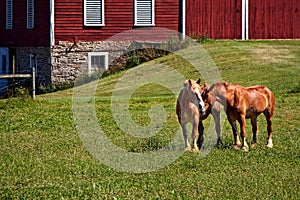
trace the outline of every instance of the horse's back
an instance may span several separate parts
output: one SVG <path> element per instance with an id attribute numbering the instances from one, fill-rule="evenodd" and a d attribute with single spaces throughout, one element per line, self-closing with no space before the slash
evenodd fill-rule
<path id="1" fill-rule="evenodd" d="M 265 109 L 267 109 L 272 116 L 274 112 L 275 102 L 275 98 L 273 93 L 269 88 L 265 86 L 257 85 L 258 86 L 253 86 L 245 88 L 252 98 L 253 96 L 255 100 L 261 99 L 259 103 L 261 104 L 265 104 Z M 263 99 L 265 100 L 262 100 Z"/>
<path id="2" fill-rule="evenodd" d="M 274 99 L 274 95 L 273 93 L 269 88 L 265 86 L 257 85 L 258 86 L 253 86 L 245 88 L 248 92 L 257 92 L 266 96 L 269 101 L 272 100 L 274 101 L 275 97 Z"/>

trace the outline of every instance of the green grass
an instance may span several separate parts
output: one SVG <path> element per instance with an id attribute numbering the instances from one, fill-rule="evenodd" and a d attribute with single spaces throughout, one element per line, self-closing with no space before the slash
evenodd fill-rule
<path id="1" fill-rule="evenodd" d="M 259 147 L 247 153 L 232 149 L 233 141 L 230 126 L 226 120 L 223 129 L 224 148 L 214 148 L 205 158 L 193 153 L 185 153 L 173 163 L 164 168 L 151 172 L 139 174 L 119 172 L 101 163 L 90 154 L 84 146 L 77 133 L 73 119 L 72 104 L 72 90 L 68 90 L 36 97 L 37 101 L 33 102 L 29 99 L 9 99 L 0 101 L 0 199 L 298 199 L 300 195 L 300 87 L 300 41 L 211 41 L 203 44 L 215 62 L 222 75 L 223 80 L 247 86 L 261 84 L 268 86 L 274 92 L 276 99 L 276 108 L 274 118 L 273 149 L 265 149 L 266 137 L 266 123 L 263 116 L 259 116 Z M 146 125 L 150 123 L 148 112 L 151 105 L 158 104 L 164 106 L 167 116 L 166 124 L 158 134 L 150 138 L 136 138 L 121 131 L 112 117 L 110 97 L 117 82 L 127 72 L 121 72 L 98 81 L 97 96 L 95 101 L 97 117 L 103 130 L 113 143 L 129 152 L 139 153 L 152 151 L 162 147 L 170 141 L 179 127 L 175 111 L 175 104 L 176 96 L 170 91 L 163 87 L 152 84 L 145 85 L 134 93 L 129 103 L 130 114 L 135 123 L 142 125 Z M 169 55 L 151 62 L 173 67 L 188 78 L 198 79 L 199 75 L 195 70 L 181 58 L 174 55 Z M 248 141 L 251 141 L 251 127 L 249 121 L 247 127 Z M 204 123 L 207 127 L 210 118 Z"/>

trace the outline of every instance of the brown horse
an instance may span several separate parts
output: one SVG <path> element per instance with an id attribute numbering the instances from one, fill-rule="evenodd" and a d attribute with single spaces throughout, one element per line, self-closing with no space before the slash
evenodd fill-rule
<path id="1" fill-rule="evenodd" d="M 177 99 L 176 109 L 176 113 L 178 118 L 178 120 L 182 128 L 185 144 L 185 149 L 189 151 L 191 151 L 192 149 L 188 140 L 188 135 L 186 125 L 187 123 L 191 123 L 193 128 L 192 129 L 193 149 L 196 152 L 200 151 L 197 145 L 198 130 L 200 117 L 200 113 L 205 113 L 205 106 L 201 96 L 200 89 L 200 85 L 196 83 L 196 81 L 189 79 L 184 82 L 184 88 L 181 90 L 179 95 Z"/>
<path id="2" fill-rule="evenodd" d="M 209 89 L 208 93 L 204 94 L 204 99 L 208 99 L 211 101 L 217 100 L 224 106 L 226 114 L 233 131 L 235 148 L 240 148 L 245 151 L 250 150 L 246 142 L 246 133 L 245 129 L 246 125 L 246 118 L 250 118 L 251 120 L 253 134 L 253 138 L 251 147 L 254 148 L 257 146 L 257 136 L 258 132 L 257 125 L 257 118 L 262 112 L 265 116 L 267 121 L 268 138 L 267 147 L 271 148 L 273 147 L 272 138 L 272 117 L 274 113 L 275 101 L 274 95 L 271 90 L 264 86 L 254 86 L 245 88 L 239 85 L 236 85 L 225 82 L 217 82 L 212 85 Z M 242 144 L 239 140 L 236 124 L 236 119 L 240 123 L 241 134 Z"/>
<path id="3" fill-rule="evenodd" d="M 215 124 L 215 129 L 217 133 L 217 146 L 221 146 L 223 145 L 221 133 L 220 118 L 220 113 L 221 107 L 219 102 L 214 100 L 210 98 L 205 98 L 206 95 L 209 89 L 209 85 L 204 82 L 203 86 L 200 85 L 200 91 L 205 104 L 205 113 L 201 113 L 200 117 L 199 126 L 198 130 L 199 132 L 198 142 L 197 143 L 199 148 L 201 148 L 202 145 L 204 140 L 203 134 L 204 132 L 204 128 L 203 123 L 202 121 L 206 119 L 210 114 L 212 114 Z M 200 79 L 196 82 L 199 84 L 200 84 Z"/>

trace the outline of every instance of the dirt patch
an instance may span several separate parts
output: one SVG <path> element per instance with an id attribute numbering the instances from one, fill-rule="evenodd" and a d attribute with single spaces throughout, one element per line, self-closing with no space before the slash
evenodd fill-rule
<path id="1" fill-rule="evenodd" d="M 253 49 L 251 49 L 252 57 L 259 62 L 270 63 L 282 63 L 289 62 L 291 58 L 292 59 L 295 58 L 295 54 L 292 51 L 292 50 L 287 47 L 281 46 L 280 48 L 276 47 L 260 47 Z"/>

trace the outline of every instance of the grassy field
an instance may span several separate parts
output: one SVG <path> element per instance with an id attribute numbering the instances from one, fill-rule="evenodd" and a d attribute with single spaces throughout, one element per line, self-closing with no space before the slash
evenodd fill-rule
<path id="1" fill-rule="evenodd" d="M 83 144 L 78 135 L 73 118 L 72 105 L 72 89 L 55 93 L 38 96 L 35 103 L 28 99 L 9 99 L 0 101 L 0 199 L 299 199 L 300 195 L 300 77 L 300 41 L 210 41 L 202 45 L 208 51 L 222 75 L 222 79 L 226 81 L 247 86 L 259 84 L 266 85 L 274 92 L 276 99 L 273 136 L 274 148 L 270 149 L 265 148 L 267 135 L 266 128 L 266 123 L 263 116 L 259 116 L 259 148 L 251 149 L 248 153 L 232 150 L 233 142 L 230 126 L 226 120 L 222 131 L 224 143 L 223 148 L 214 148 L 207 156 L 202 157 L 194 153 L 185 152 L 179 159 L 164 168 L 148 173 L 131 173 L 119 172 L 103 164 L 93 157 Z M 123 72 L 99 80 L 95 103 L 98 120 L 101 127 L 114 144 L 130 152 L 140 153 L 159 149 L 170 141 L 179 127 L 175 112 L 175 105 L 176 95 L 162 86 L 147 84 L 135 91 L 129 103 L 129 108 L 132 119 L 139 125 L 146 125 L 151 122 L 147 112 L 153 103 L 163 105 L 167 115 L 166 124 L 158 134 L 149 138 L 136 138 L 121 131 L 114 120 L 111 111 L 111 95 L 115 85 L 125 72 Z M 166 65 L 175 68 L 188 78 L 197 79 L 200 75 L 181 58 L 175 55 L 169 55 L 151 62 Z M 251 140 L 251 127 L 248 120 L 247 125 L 248 142 Z M 209 123 L 209 118 L 204 125 Z"/>

